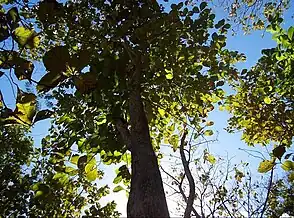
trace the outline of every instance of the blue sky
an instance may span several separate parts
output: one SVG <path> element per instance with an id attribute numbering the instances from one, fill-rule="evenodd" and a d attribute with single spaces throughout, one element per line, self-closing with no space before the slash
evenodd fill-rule
<path id="1" fill-rule="evenodd" d="M 227 120 L 229 117 L 228 113 L 216 110 L 211 113 L 209 119 L 215 121 L 214 130 L 218 131 L 218 142 L 211 144 L 210 148 L 212 153 L 220 155 L 228 155 L 230 157 L 235 157 L 236 163 L 240 161 L 241 159 L 252 163 L 253 169 L 256 169 L 260 160 L 249 156 L 243 151 L 241 151 L 237 148 L 249 148 L 240 140 L 241 136 L 241 133 L 233 134 L 228 134 L 223 128 L 227 126 Z M 238 68 L 249 68 L 256 63 L 261 54 L 261 50 L 265 48 L 275 47 L 275 42 L 271 40 L 271 35 L 262 31 L 255 31 L 249 35 L 243 35 L 241 31 L 235 36 L 228 35 L 227 47 L 231 50 L 236 50 L 244 53 L 247 58 L 247 62 L 238 64 Z M 0 89 L 4 96 L 4 99 L 8 107 L 14 108 L 15 104 L 15 97 L 13 93 L 16 93 L 15 86 L 13 92 L 11 86 L 6 77 L 2 76 L 0 79 Z M 31 134 L 34 138 L 36 146 L 40 146 L 41 139 L 48 133 L 48 129 L 50 126 L 50 120 L 45 120 L 37 123 L 33 128 Z M 119 210 L 125 215 L 126 198 L 124 192 L 111 196 L 108 198 L 117 200 Z M 285 15 L 285 28 L 294 23 L 292 17 L 294 11 L 292 6 Z M 33 76 L 37 81 L 45 72 L 44 66 L 36 64 Z M 105 167 L 106 175 L 110 175 L 107 179 L 100 182 L 106 184 L 112 181 L 114 174 L 113 170 L 107 167 Z M 222 9 L 213 8 L 217 16 L 216 20 L 221 18 L 225 15 Z M 20 82 L 20 87 L 25 88 L 24 82 Z M 14 81 L 18 81 L 17 80 L 14 76 Z M 261 148 L 257 148 L 255 149 L 262 150 Z"/>

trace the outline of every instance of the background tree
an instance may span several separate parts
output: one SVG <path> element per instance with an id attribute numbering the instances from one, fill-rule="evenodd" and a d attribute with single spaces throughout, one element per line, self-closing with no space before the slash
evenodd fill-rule
<path id="1" fill-rule="evenodd" d="M 277 17 L 267 29 L 273 33 L 273 38 L 277 43 L 277 47 L 269 49 L 264 49 L 262 52 L 263 56 L 259 59 L 258 63 L 249 70 L 244 69 L 241 74 L 241 79 L 235 87 L 237 94 L 230 96 L 227 100 L 227 108 L 234 115 L 229 121 L 229 131 L 232 132 L 237 129 L 243 131 L 243 140 L 250 146 L 258 144 L 265 145 L 272 143 L 273 147 L 271 160 L 266 160 L 261 163 L 259 171 L 264 172 L 270 171 L 276 164 L 281 163 L 282 168 L 293 173 L 294 167 L 294 162 L 289 159 L 293 153 L 288 149 L 292 146 L 294 122 L 293 121 L 293 77 L 292 73 L 293 67 L 293 42 L 294 26 L 290 27 L 286 30 L 282 29 L 281 25 L 282 19 Z"/>
<path id="2" fill-rule="evenodd" d="M 225 217 L 280 217 L 286 214 L 291 215 L 293 212 L 292 200 L 293 194 L 291 190 L 293 181 L 289 176 L 282 180 L 277 169 L 272 169 L 270 173 L 256 175 L 254 171 L 249 167 L 249 163 L 243 162 L 236 164 L 232 164 L 234 158 L 214 156 L 209 151 L 209 144 L 214 142 L 216 139 L 208 139 L 202 134 L 196 133 L 189 136 L 189 138 L 184 135 L 182 137 L 182 143 L 186 144 L 180 147 L 181 152 L 173 152 L 169 150 L 166 151 L 169 155 L 162 159 L 163 164 L 161 168 L 164 173 L 163 180 L 166 187 L 167 198 L 173 200 L 177 206 L 171 212 L 173 216 L 181 216 L 188 217 L 192 216 L 199 217 L 214 217 L 218 216 Z M 191 215 L 186 215 L 187 211 L 191 211 Z M 172 146 L 165 144 L 171 148 Z M 263 158 L 263 154 L 260 158 Z"/>

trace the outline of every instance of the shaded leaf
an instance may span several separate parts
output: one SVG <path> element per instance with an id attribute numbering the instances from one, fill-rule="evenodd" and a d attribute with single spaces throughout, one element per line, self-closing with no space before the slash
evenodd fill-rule
<path id="1" fill-rule="evenodd" d="M 45 110 L 38 111 L 34 119 L 34 123 L 36 123 L 38 121 L 46 119 L 52 117 L 52 115 L 55 113 L 52 111 L 47 109 Z"/>
<path id="2" fill-rule="evenodd" d="M 86 72 L 88 73 L 81 74 L 80 76 L 76 77 L 74 77 L 74 83 L 78 91 L 82 93 L 82 94 L 86 94 L 90 92 L 92 90 L 96 88 L 97 84 L 97 78 L 95 73 L 91 72 Z"/>
<path id="3" fill-rule="evenodd" d="M 289 159 L 290 157 L 293 153 L 289 153 L 285 155 L 285 159 Z"/>
<path id="4" fill-rule="evenodd" d="M 0 42 L 1 42 L 7 39 L 8 37 L 9 39 L 10 34 L 8 30 L 8 26 L 6 25 L 0 25 Z"/>
<path id="5" fill-rule="evenodd" d="M 11 8 L 7 13 L 7 17 L 10 22 L 15 23 L 19 22 L 20 20 L 20 15 L 19 17 L 18 9 L 15 7 Z"/>
<path id="6" fill-rule="evenodd" d="M 205 8 L 206 6 L 207 8 L 207 3 L 205 2 L 201 2 L 200 6 L 200 10 L 204 10 Z"/>
<path id="7" fill-rule="evenodd" d="M 57 46 L 53 48 L 44 55 L 43 60 L 45 66 L 48 71 L 56 74 L 58 73 L 65 72 L 67 68 L 68 62 L 70 61 L 70 57 L 69 52 L 67 48 L 63 46 Z"/>
<path id="8" fill-rule="evenodd" d="M 14 62 L 15 68 L 15 74 L 18 79 L 21 80 L 27 79 L 30 80 L 34 69 L 34 66 L 32 62 L 26 60 L 22 58 L 17 57 Z"/>
<path id="9" fill-rule="evenodd" d="M 273 155 L 279 159 L 281 160 L 281 158 L 284 154 L 286 151 L 285 146 L 279 146 L 273 149 Z"/>
<path id="10" fill-rule="evenodd" d="M 66 76 L 58 72 L 50 72 L 46 74 L 45 74 L 38 83 L 37 88 L 38 91 L 41 92 L 48 91 L 53 88 L 55 88 L 58 84 L 66 79 Z"/>
<path id="11" fill-rule="evenodd" d="M 86 164 L 87 160 L 87 156 L 85 155 L 83 156 L 81 156 L 78 160 L 78 161 L 77 165 L 80 170 L 84 170 L 84 168 Z"/>

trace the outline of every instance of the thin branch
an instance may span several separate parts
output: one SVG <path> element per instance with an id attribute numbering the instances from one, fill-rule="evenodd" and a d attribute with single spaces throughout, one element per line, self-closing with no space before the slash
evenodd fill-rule
<path id="1" fill-rule="evenodd" d="M 189 184 L 189 196 L 187 200 L 187 203 L 184 215 L 185 218 L 189 218 L 193 209 L 193 207 L 195 196 L 195 182 L 193 177 L 191 173 L 191 171 L 189 167 L 189 163 L 186 158 L 184 151 L 185 140 L 187 135 L 187 131 L 184 131 L 183 135 L 181 139 L 180 149 L 180 153 L 185 173 L 187 176 L 187 177 Z M 195 211 L 196 212 L 195 214 L 197 218 L 198 218 L 202 217 Z"/>
<path id="2" fill-rule="evenodd" d="M 263 208 L 261 212 L 260 218 L 262 218 L 264 213 L 266 209 L 267 201 L 268 203 L 270 193 L 272 186 L 273 179 L 274 167 L 273 167 L 271 171 L 271 173 L 268 187 L 267 191 L 267 195 L 265 200 Z"/>

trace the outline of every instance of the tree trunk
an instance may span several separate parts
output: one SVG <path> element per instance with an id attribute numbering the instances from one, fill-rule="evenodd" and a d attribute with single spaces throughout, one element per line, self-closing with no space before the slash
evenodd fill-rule
<path id="1" fill-rule="evenodd" d="M 156 156 L 152 146 L 149 131 L 148 123 L 141 98 L 139 85 L 137 83 L 130 92 L 129 101 L 131 132 L 131 150 L 132 160 L 131 164 L 132 172 L 130 193 L 127 208 L 127 213 L 128 217 L 169 217 L 169 215 L 161 176 Z"/>

